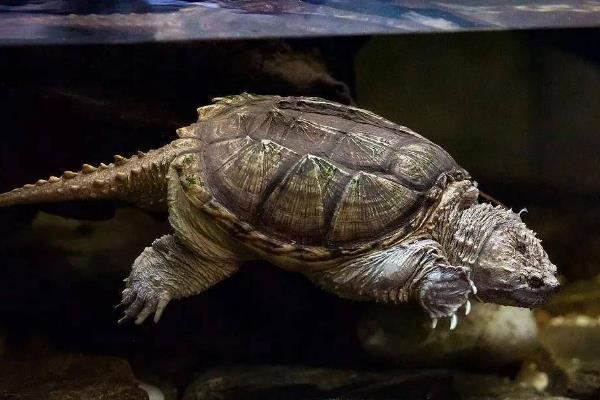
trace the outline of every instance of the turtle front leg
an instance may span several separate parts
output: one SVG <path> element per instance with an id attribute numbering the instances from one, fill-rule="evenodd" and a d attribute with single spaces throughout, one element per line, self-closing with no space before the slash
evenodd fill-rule
<path id="1" fill-rule="evenodd" d="M 422 239 L 407 243 L 399 244 L 393 247 L 367 254 L 345 262 L 337 267 L 309 275 L 310 278 L 322 287 L 337 294 L 341 297 L 360 300 L 372 300 L 394 304 L 405 302 L 411 299 L 416 299 L 432 319 L 435 328 L 438 318 L 449 317 L 451 330 L 455 328 L 457 323 L 456 311 L 464 304 L 467 314 L 470 309 L 469 295 L 477 291 L 470 278 L 470 270 L 464 267 L 450 265 L 439 243 L 430 239 Z"/>
<path id="2" fill-rule="evenodd" d="M 420 279 L 415 291 L 415 297 L 432 319 L 432 327 L 435 328 L 439 318 L 450 317 L 450 329 L 452 330 L 456 327 L 458 320 L 456 313 L 461 306 L 465 305 L 465 315 L 469 314 L 471 308 L 471 304 L 468 298 L 469 294 L 476 294 L 476 288 L 470 277 L 470 270 L 464 267 L 444 264 L 438 264 L 424 276 Z"/>
<path id="3" fill-rule="evenodd" d="M 130 276 L 126 280 L 126 287 L 122 294 L 121 305 L 126 307 L 124 314 L 119 323 L 135 318 L 135 324 L 141 324 L 150 315 L 154 312 L 154 322 L 158 322 L 166 306 L 171 300 L 190 296 L 200 293 L 236 272 L 238 268 L 235 262 L 212 261 L 198 255 L 187 248 L 174 235 L 165 235 L 153 242 L 151 246 L 146 248 L 134 262 Z"/>

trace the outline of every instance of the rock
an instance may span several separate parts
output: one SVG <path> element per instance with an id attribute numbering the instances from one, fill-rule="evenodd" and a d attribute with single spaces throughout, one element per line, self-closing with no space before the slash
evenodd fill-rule
<path id="1" fill-rule="evenodd" d="M 578 281 L 566 284 L 552 299 L 550 303 L 546 305 L 543 309 L 550 314 L 556 316 L 571 314 L 578 314 L 584 316 L 589 316 L 600 317 L 600 274 L 592 279 Z"/>
<path id="2" fill-rule="evenodd" d="M 0 398 L 14 400 L 37 400 L 41 399 L 60 400 L 149 400 L 146 392 L 139 388 L 127 361 L 115 357 L 75 355 L 30 355 L 26 356 L 12 357 L 6 356 L 0 360 Z"/>
<path id="3" fill-rule="evenodd" d="M 485 368 L 493 368 L 523 360 L 536 346 L 537 327 L 532 312 L 527 309 L 481 303 L 473 304 L 471 313 L 467 316 L 460 316 L 457 328 L 453 331 L 449 330 L 448 321 L 439 321 L 437 329 L 431 331 L 430 320 L 419 310 L 409 310 L 376 307 L 359 326 L 359 336 L 367 352 L 376 359 L 408 366 L 436 366 L 473 365 Z"/>
<path id="4" fill-rule="evenodd" d="M 266 76 L 275 81 L 280 80 L 290 85 L 300 93 L 309 93 L 312 91 L 318 91 L 324 98 L 335 98 L 345 104 L 355 104 L 350 92 L 350 90 L 346 84 L 333 78 L 324 63 L 315 54 L 311 54 L 291 52 L 289 50 L 273 53 L 263 59 L 262 65 L 262 71 Z"/>
<path id="5" fill-rule="evenodd" d="M 579 314 L 578 315 L 560 316 L 552 318 L 540 328 L 539 340 L 549 357 L 549 361 L 546 365 L 552 382 L 556 382 L 551 388 L 553 392 L 561 393 L 582 399 L 597 399 L 600 394 L 600 318 Z"/>
<path id="6" fill-rule="evenodd" d="M 140 382 L 139 387 L 147 393 L 149 400 L 166 400 L 167 398 L 163 392 L 160 388 L 149 383 L 144 382 Z"/>
<path id="7" fill-rule="evenodd" d="M 169 366 L 162 363 L 160 369 L 159 374 L 150 372 L 147 370 L 149 365 L 147 358 L 138 363 L 132 362 L 133 368 L 135 369 L 140 388 L 146 391 L 149 397 L 149 400 L 179 400 L 181 397 L 176 383 L 172 379 L 172 371 L 169 371 Z"/>
<path id="8" fill-rule="evenodd" d="M 558 397 L 537 390 L 533 388 L 520 385 L 506 378 L 493 375 L 463 374 L 454 374 L 453 387 L 457 395 L 453 398 L 460 400 L 567 400 L 570 398 L 564 397 Z"/>
<path id="9" fill-rule="evenodd" d="M 521 385 L 532 388 L 539 392 L 547 389 L 550 382 L 548 374 L 546 372 L 540 371 L 537 363 L 529 361 L 524 363 L 517 377 L 517 382 Z"/>
<path id="10" fill-rule="evenodd" d="M 249 399 L 272 400 L 276 399 L 297 400 L 339 399 L 352 400 L 397 400 L 420 399 L 495 400 L 558 400 L 567 398 L 556 397 L 517 384 L 507 378 L 490 375 L 465 374 L 441 370 L 422 370 L 408 371 L 396 370 L 376 372 L 366 371 L 278 366 L 258 366 L 211 370 L 198 376 L 186 390 L 183 400 L 227 400 Z"/>
<path id="11" fill-rule="evenodd" d="M 451 383 L 451 375 L 446 371 L 418 371 L 364 372 L 348 370 L 279 366 L 257 366 L 259 367 L 222 369 L 209 371 L 196 378 L 185 391 L 183 400 L 224 400 L 253 399 L 270 400 L 281 399 L 292 400 L 333 399 L 337 398 L 354 399 L 382 398 L 389 399 L 443 399 Z"/>
<path id="12" fill-rule="evenodd" d="M 584 399 L 597 399 L 600 393 L 600 276 L 593 279 L 583 280 L 565 284 L 560 292 L 555 295 L 551 302 L 536 313 L 539 324 L 539 342 L 545 354 L 536 358 L 541 370 L 549 376 L 551 391 Z"/>
<path id="13" fill-rule="evenodd" d="M 63 254 L 65 261 L 84 276 L 93 278 L 101 274 L 113 273 L 116 277 L 129 273 L 131 264 L 143 249 L 151 243 L 156 238 L 168 232 L 168 227 L 165 221 L 160 221 L 137 209 L 131 208 L 121 208 L 116 211 L 115 218 L 104 221 L 88 221 L 61 217 L 41 212 L 37 214 L 31 226 L 21 232 L 17 237 L 17 242 L 22 244 L 39 243 L 50 247 Z"/>

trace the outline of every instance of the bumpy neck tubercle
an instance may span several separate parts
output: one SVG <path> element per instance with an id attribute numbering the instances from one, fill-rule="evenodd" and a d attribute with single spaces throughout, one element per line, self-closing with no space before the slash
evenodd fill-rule
<path id="1" fill-rule="evenodd" d="M 438 225 L 439 240 L 446 252 L 452 264 L 472 267 L 476 265 L 481 251 L 496 228 L 506 223 L 515 222 L 515 215 L 511 211 L 499 206 L 494 207 L 486 203 L 481 203 L 473 206 L 462 211 L 458 210 L 452 213 Z"/>

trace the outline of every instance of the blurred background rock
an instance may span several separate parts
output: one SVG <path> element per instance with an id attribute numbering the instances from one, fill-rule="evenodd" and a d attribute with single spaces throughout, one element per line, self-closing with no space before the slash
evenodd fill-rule
<path id="1" fill-rule="evenodd" d="M 418 309 L 404 310 L 400 308 L 374 307 L 371 312 L 366 314 L 359 326 L 359 336 L 367 352 L 375 359 L 385 361 L 395 365 L 425 367 L 465 367 L 475 370 L 492 370 L 501 368 L 512 363 L 518 363 L 529 356 L 537 348 L 537 325 L 532 312 L 527 309 L 480 303 L 474 305 L 471 313 L 467 316 L 459 315 L 459 324 L 454 332 L 449 330 L 449 321 L 440 321 L 440 329 L 431 330 L 431 320 Z"/>

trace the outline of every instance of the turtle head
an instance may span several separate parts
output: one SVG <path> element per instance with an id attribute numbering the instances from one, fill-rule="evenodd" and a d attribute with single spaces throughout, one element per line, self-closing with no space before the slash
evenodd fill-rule
<path id="1" fill-rule="evenodd" d="M 559 289 L 559 283 L 555 275 L 557 271 L 555 265 L 551 263 L 547 254 L 533 231 L 528 228 L 522 221 L 520 215 L 509 210 L 489 207 L 494 212 L 494 216 L 488 219 L 491 223 L 480 245 L 477 260 L 473 266 L 473 278 L 478 291 L 479 298 L 486 302 L 523 307 L 533 307 L 544 304 L 549 301 L 551 296 Z"/>

